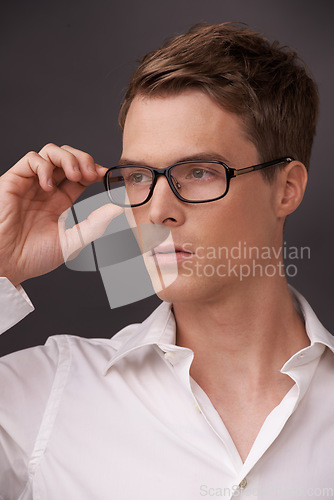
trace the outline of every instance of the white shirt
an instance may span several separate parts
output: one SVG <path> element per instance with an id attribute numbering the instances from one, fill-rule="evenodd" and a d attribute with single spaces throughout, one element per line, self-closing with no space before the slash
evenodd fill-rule
<path id="1" fill-rule="evenodd" d="M 164 303 L 142 324 L 128 326 L 111 339 L 89 339 L 66 335 L 51 336 L 45 345 L 24 350 L 2 358 L 0 367 L 0 499 L 7 500 L 190 500 L 234 496 L 267 500 L 334 496 L 334 339 L 320 323 L 305 299 L 296 293 L 311 344 L 291 357 L 280 370 L 296 382 L 281 402 L 267 417 L 244 464 L 224 424 L 207 396 L 188 374 L 194 352 L 175 345 L 175 321 L 169 304 Z M 1 324 L 6 327 L 26 314 L 33 307 L 6 279 L 0 279 Z"/>

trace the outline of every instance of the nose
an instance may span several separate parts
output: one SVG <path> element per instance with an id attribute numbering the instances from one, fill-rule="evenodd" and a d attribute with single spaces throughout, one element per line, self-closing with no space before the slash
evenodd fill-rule
<path id="1" fill-rule="evenodd" d="M 149 215 L 150 222 L 157 224 L 162 224 L 172 226 L 177 226 L 183 224 L 185 215 L 185 204 L 176 197 L 168 183 L 167 179 L 163 176 L 159 175 L 154 188 L 152 196 L 148 203 Z"/>

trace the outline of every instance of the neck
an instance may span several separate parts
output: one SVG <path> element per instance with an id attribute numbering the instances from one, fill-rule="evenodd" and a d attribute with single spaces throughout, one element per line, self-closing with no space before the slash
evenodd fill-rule
<path id="1" fill-rule="evenodd" d="M 189 302 L 180 302 L 173 304 L 177 327 L 177 344 L 194 350 L 194 360 L 191 367 L 191 375 L 200 385 L 211 384 L 216 380 L 232 377 L 236 384 L 239 378 L 241 382 L 258 386 L 276 377 L 284 363 L 296 352 L 309 344 L 304 325 L 295 308 L 285 279 L 276 280 L 269 279 L 243 283 L 235 289 L 231 287 L 217 299 L 209 300 L 205 303 Z"/>

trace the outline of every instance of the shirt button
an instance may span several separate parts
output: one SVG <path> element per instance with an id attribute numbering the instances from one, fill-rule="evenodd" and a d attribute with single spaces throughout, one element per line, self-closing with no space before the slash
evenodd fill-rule
<path id="1" fill-rule="evenodd" d="M 239 484 L 239 488 L 241 489 L 245 489 L 247 485 L 247 478 L 245 477 Z"/>

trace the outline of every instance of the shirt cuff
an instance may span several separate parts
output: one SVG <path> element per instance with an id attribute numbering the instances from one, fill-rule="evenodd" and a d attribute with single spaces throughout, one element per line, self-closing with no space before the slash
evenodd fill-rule
<path id="1" fill-rule="evenodd" d="M 27 315 L 34 310 L 34 307 L 20 284 L 17 288 L 5 277 L 0 277 L 0 334 L 4 333 L 7 330 L 23 319 Z"/>

